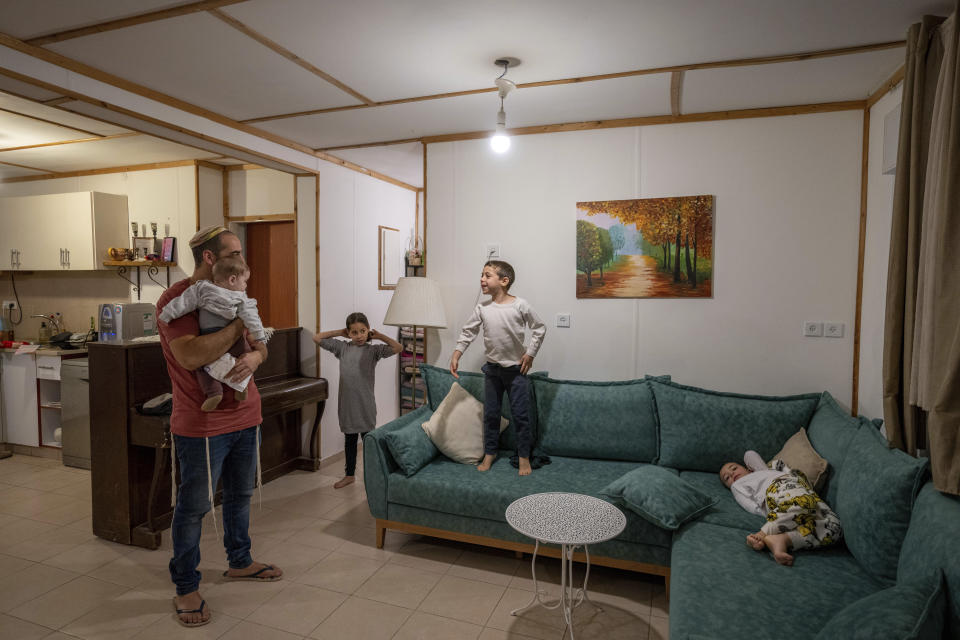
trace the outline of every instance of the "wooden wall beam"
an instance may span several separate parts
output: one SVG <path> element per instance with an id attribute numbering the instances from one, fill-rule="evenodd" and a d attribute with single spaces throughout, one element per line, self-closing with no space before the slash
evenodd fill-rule
<path id="1" fill-rule="evenodd" d="M 800 61 L 870 52 L 905 46 L 905 41 L 897 41 L 800 53 L 707 62 L 632 70 L 629 71 L 516 84 L 518 88 L 529 88 L 598 81 L 638 76 L 717 68 L 750 66 Z M 498 91 L 496 87 L 436 94 L 376 102 L 370 105 L 364 104 L 311 110 L 265 116 L 241 121 L 246 124 L 357 109 L 386 106 L 431 100 L 451 98 Z"/>
<path id="2" fill-rule="evenodd" d="M 867 98 L 866 107 L 868 110 L 885 95 L 892 90 L 904 79 L 905 68 L 902 64 L 876 91 Z"/>
<path id="3" fill-rule="evenodd" d="M 41 46 L 57 42 L 134 26 L 209 10 L 245 1 L 246 0 L 204 0 L 170 8 L 148 12 L 124 18 L 116 19 L 82 27 L 52 33 L 27 40 L 27 43 L 36 46 Z"/>
<path id="4" fill-rule="evenodd" d="M 225 170 L 225 165 L 221 165 L 216 163 L 205 160 L 196 160 L 197 166 L 203 167 L 221 172 Z"/>
<path id="5" fill-rule="evenodd" d="M 730 120 L 765 117 L 771 117 L 854 110 L 862 110 L 866 104 L 864 100 L 850 101 L 723 111 L 682 114 L 678 116 L 668 115 L 651 116 L 534 126 L 509 129 L 510 135 L 523 135 L 609 128 Z M 420 140 L 425 143 L 445 142 L 488 138 L 492 132 L 487 130 L 472 132 L 431 136 L 425 136 Z"/>
<path id="6" fill-rule="evenodd" d="M 341 150 L 369 148 L 369 147 L 397 145 L 416 142 L 420 142 L 421 138 L 406 138 L 408 139 L 390 140 L 392 141 L 367 143 L 314 149 L 317 152 L 328 152 Z"/>
<path id="7" fill-rule="evenodd" d="M 859 412 L 859 382 L 862 318 L 862 304 L 866 239 L 868 187 L 869 153 L 870 116 L 870 107 L 865 107 L 863 111 L 861 175 L 859 230 L 855 307 L 855 316 L 853 344 L 852 393 L 850 409 L 852 416 L 857 416 Z"/>
<path id="8" fill-rule="evenodd" d="M 259 33 L 235 18 L 217 9 L 210 9 L 209 13 L 243 34 L 275 52 L 313 74 L 317 76 L 367 105 L 374 105 L 374 101 L 356 91 L 352 88 L 303 59 L 274 41 Z"/>
<path id="9" fill-rule="evenodd" d="M 681 113 L 681 105 L 682 85 L 685 71 L 673 71 L 671 75 L 670 100 L 671 104 L 671 112 L 673 116 L 679 116 Z"/>
<path id="10" fill-rule="evenodd" d="M 0 182 L 7 183 L 27 182 L 32 181 L 97 175 L 169 168 L 187 166 L 194 166 L 195 160 L 175 161 L 122 166 L 96 169 L 44 174 L 36 176 L 24 176 L 4 179 Z M 30 167 L 22 167 L 39 171 L 46 171 Z M 0 164 L 11 164 L 13 163 L 0 162 Z"/>

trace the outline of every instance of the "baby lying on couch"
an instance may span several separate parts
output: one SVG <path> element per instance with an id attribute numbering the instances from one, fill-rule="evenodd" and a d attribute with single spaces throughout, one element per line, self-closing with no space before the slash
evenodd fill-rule
<path id="1" fill-rule="evenodd" d="M 725 463 L 719 472 L 720 479 L 732 492 L 738 503 L 749 512 L 767 516 L 767 521 L 758 532 L 747 536 L 747 544 L 759 552 L 767 547 L 779 564 L 791 566 L 794 559 L 788 550 L 815 548 L 835 544 L 842 539 L 841 521 L 832 510 L 815 492 L 805 475 L 800 471 L 791 469 L 780 459 L 773 460 L 768 467 L 756 451 L 748 451 L 744 457 L 746 467 L 734 462 Z"/>

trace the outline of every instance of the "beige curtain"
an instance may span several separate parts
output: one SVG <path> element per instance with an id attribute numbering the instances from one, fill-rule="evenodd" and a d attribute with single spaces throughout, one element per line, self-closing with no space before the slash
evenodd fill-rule
<path id="1" fill-rule="evenodd" d="M 960 68 L 957 63 L 958 47 L 957 10 L 947 19 L 926 17 L 908 31 L 890 252 L 884 347 L 884 415 L 891 444 L 915 455 L 924 426 L 935 486 L 942 491 L 960 495 Z"/>

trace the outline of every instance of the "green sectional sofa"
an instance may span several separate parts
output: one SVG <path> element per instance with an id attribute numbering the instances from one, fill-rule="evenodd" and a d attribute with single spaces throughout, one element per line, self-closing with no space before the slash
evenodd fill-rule
<path id="1" fill-rule="evenodd" d="M 620 504 L 628 520 L 625 531 L 613 540 L 590 547 L 591 562 L 665 576 L 669 590 L 671 638 L 752 637 L 905 638 L 960 637 L 960 555 L 955 542 L 960 531 L 960 499 L 939 494 L 928 481 L 926 461 L 889 449 L 872 421 L 848 415 L 827 393 L 774 397 L 722 393 L 675 384 L 667 376 L 615 382 L 566 381 L 532 373 L 534 453 L 548 455 L 552 462 L 524 478 L 508 463 L 515 438 L 510 425 L 501 436 L 502 455 L 485 475 L 440 455 L 421 428 L 454 383 L 449 371 L 425 366 L 428 404 L 372 432 L 364 440 L 364 475 L 369 507 L 376 520 L 378 547 L 389 529 L 530 552 L 533 543 L 507 525 L 503 512 L 514 499 L 541 491 L 569 491 L 610 499 L 608 485 L 645 466 L 656 466 L 645 478 L 662 478 L 708 498 L 710 503 L 677 528 L 668 529 Z M 759 529 L 764 519 L 742 510 L 719 480 L 717 470 L 725 461 L 740 460 L 745 450 L 753 449 L 769 460 L 800 427 L 806 427 L 810 442 L 829 463 L 827 480 L 820 492 L 841 518 L 846 543 L 829 549 L 798 553 L 794 567 L 785 567 L 746 546 L 744 536 Z M 460 385 L 482 399 L 483 374 L 461 373 Z M 545 553 L 556 556 L 559 550 L 547 547 Z"/>

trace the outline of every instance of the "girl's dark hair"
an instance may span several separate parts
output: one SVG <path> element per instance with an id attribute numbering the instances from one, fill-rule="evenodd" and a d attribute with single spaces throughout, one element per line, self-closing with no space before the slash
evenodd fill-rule
<path id="1" fill-rule="evenodd" d="M 360 323 L 364 325 L 369 329 L 370 325 L 368 320 L 364 313 L 360 312 L 353 312 L 347 316 L 346 320 L 346 324 L 347 330 L 353 323 Z"/>

